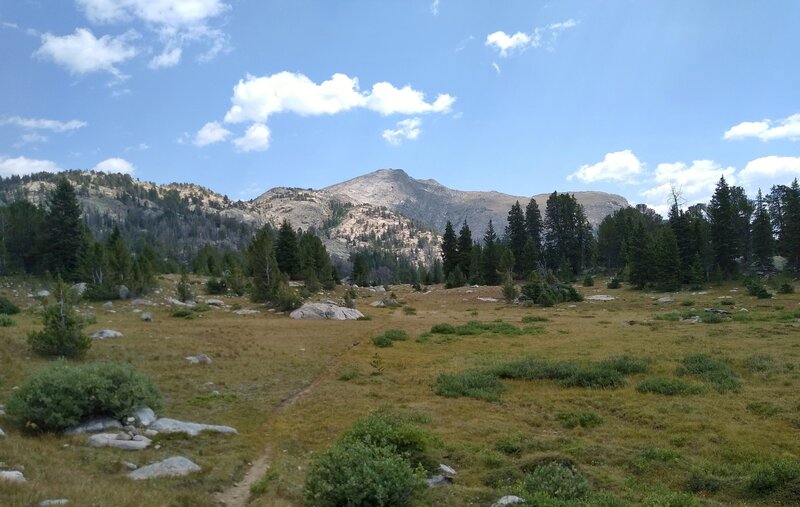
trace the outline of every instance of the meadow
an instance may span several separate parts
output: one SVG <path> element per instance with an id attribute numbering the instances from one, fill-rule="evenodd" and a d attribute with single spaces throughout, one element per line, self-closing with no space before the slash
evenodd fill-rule
<path id="1" fill-rule="evenodd" d="M 451 485 L 420 491 L 413 504 L 424 506 L 489 506 L 502 496 L 540 487 L 536 473 L 551 464 L 575 472 L 561 486 L 581 489 L 580 499 L 541 497 L 543 505 L 671 505 L 796 505 L 800 496 L 800 294 L 777 294 L 771 299 L 757 299 L 735 284 L 670 294 L 674 302 L 657 302 L 665 294 L 606 288 L 604 278 L 591 287 L 577 287 L 584 296 L 609 294 L 616 300 L 563 303 L 547 308 L 505 304 L 498 287 L 412 290 L 410 286 L 391 286 L 401 304 L 381 309 L 369 305 L 384 296 L 361 288 L 356 303 L 367 319 L 355 321 L 299 321 L 236 297 L 222 297 L 228 307 L 178 313 L 162 299 L 173 295 L 175 278 L 164 277 L 153 308 L 115 301 L 112 312 L 99 303 L 79 303 L 79 312 L 96 316 L 87 332 L 111 327 L 124 336 L 94 342 L 84 361 L 112 360 L 131 363 L 154 380 L 164 396 L 164 417 L 236 427 L 239 435 L 155 436 L 155 445 L 138 453 L 86 447 L 86 437 L 27 433 L 0 416 L 0 470 L 24 470 L 27 484 L 0 483 L 0 505 L 31 506 L 47 498 L 70 498 L 74 505 L 131 506 L 145 505 L 198 506 L 229 505 L 304 506 L 304 484 L 310 465 L 357 421 L 377 411 L 389 413 L 417 429 L 426 439 L 426 462 L 447 464 L 458 472 Z M 12 326 L 0 328 L 0 404 L 35 371 L 51 362 L 31 354 L 26 342 L 27 332 L 40 328 L 40 304 L 25 296 L 34 288 L 19 280 L 5 280 L 1 292 L 24 308 Z M 179 479 L 161 479 L 142 484 L 125 478 L 126 462 L 142 465 L 174 455 L 187 456 L 202 467 L 202 472 Z M 211 364 L 191 364 L 185 357 L 203 352 L 212 358 Z M 342 300 L 344 288 L 312 298 Z M 259 313 L 241 316 L 230 311 L 239 307 L 259 309 Z M 143 322 L 136 308 L 153 313 L 153 322 Z M 192 288 L 202 294 L 202 280 L 197 278 Z M 704 308 L 715 308 L 729 313 L 708 313 Z"/>

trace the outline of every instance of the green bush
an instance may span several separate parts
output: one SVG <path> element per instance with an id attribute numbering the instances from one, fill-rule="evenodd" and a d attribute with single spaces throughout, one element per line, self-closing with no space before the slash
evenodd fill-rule
<path id="1" fill-rule="evenodd" d="M 561 412 L 555 415 L 565 428 L 570 429 L 578 427 L 589 428 L 602 424 L 603 420 L 600 416 L 592 412 L 578 411 L 570 411 L 566 412 Z"/>
<path id="2" fill-rule="evenodd" d="M 758 466 L 750 478 L 747 489 L 755 496 L 759 498 L 769 498 L 777 502 L 789 505 L 795 504 L 800 496 L 800 461 L 783 459 Z"/>
<path id="3" fill-rule="evenodd" d="M 137 408 L 144 406 L 157 410 L 161 407 L 161 396 L 156 386 L 144 375 L 136 371 L 131 365 L 111 362 L 91 363 L 78 366 L 69 366 L 61 361 L 54 365 L 39 370 L 12 394 L 6 405 L 7 414 L 19 424 L 32 431 L 43 431 L 60 430 L 79 423 L 87 418 L 99 416 L 110 416 L 118 419 L 132 415 Z"/>
<path id="4" fill-rule="evenodd" d="M 359 442 L 369 445 L 388 448 L 405 459 L 414 468 L 420 467 L 432 469 L 437 465 L 426 454 L 429 439 L 425 433 L 402 418 L 385 410 L 379 410 L 355 422 L 351 429 L 342 436 L 340 442 Z"/>
<path id="5" fill-rule="evenodd" d="M 620 387 L 625 385 L 625 379 L 621 373 L 612 369 L 600 367 L 590 367 L 588 368 L 579 368 L 570 376 L 560 381 L 560 384 L 564 387 L 578 387 L 602 389 L 611 389 Z"/>
<path id="6" fill-rule="evenodd" d="M 695 302 L 695 301 L 691 299 L 687 299 L 681 302 L 682 307 L 683 306 L 688 307 L 694 306 Z"/>
<path id="7" fill-rule="evenodd" d="M 415 493 L 424 487 L 421 473 L 412 469 L 406 460 L 390 448 L 376 446 L 356 440 L 348 440 L 341 442 L 323 454 L 313 462 L 306 478 L 304 494 L 307 504 L 317 507 L 400 507 L 411 506 Z"/>
<path id="8" fill-rule="evenodd" d="M 405 330 L 395 329 L 390 329 L 383 334 L 388 338 L 393 341 L 403 341 L 408 340 L 408 335 Z"/>
<path id="9" fill-rule="evenodd" d="M 227 294 L 228 290 L 228 286 L 224 279 L 210 278 L 206 283 L 206 293 L 209 295 L 223 295 Z"/>
<path id="10" fill-rule="evenodd" d="M 0 295 L 0 314 L 11 315 L 17 314 L 20 310 L 18 306 L 5 297 Z"/>
<path id="11" fill-rule="evenodd" d="M 720 304 L 726 306 L 735 306 L 735 301 L 731 299 L 725 299 L 721 301 Z"/>
<path id="12" fill-rule="evenodd" d="M 385 348 L 393 346 L 393 341 L 385 335 L 378 335 L 380 336 L 373 337 L 372 341 L 374 345 L 381 348 Z"/>
<path id="13" fill-rule="evenodd" d="M 767 299 L 772 298 L 773 295 L 767 291 L 766 287 L 759 281 L 755 279 L 747 279 L 744 283 L 748 291 L 751 296 L 755 296 L 760 299 Z"/>
<path id="14" fill-rule="evenodd" d="M 619 289 L 621 284 L 619 279 L 613 276 L 607 284 L 607 288 L 610 289 Z"/>
<path id="15" fill-rule="evenodd" d="M 602 368 L 606 368 L 614 370 L 624 375 L 646 373 L 649 369 L 650 360 L 636 358 L 629 355 L 612 357 L 600 362 L 599 366 Z"/>
<path id="16" fill-rule="evenodd" d="M 436 324 L 431 327 L 430 332 L 434 334 L 455 334 L 456 332 L 455 326 L 448 324 Z"/>
<path id="17" fill-rule="evenodd" d="M 542 316 L 534 315 L 530 315 L 522 317 L 522 323 L 548 322 L 550 320 L 547 318 Z"/>
<path id="18" fill-rule="evenodd" d="M 176 309 L 171 315 L 173 316 L 171 317 L 190 319 L 194 318 L 194 314 L 190 309 L 184 308 L 179 308 L 181 309 Z"/>
<path id="19" fill-rule="evenodd" d="M 741 386 L 741 382 L 735 372 L 725 361 L 712 358 L 703 354 L 687 355 L 684 359 L 682 368 L 678 370 L 678 374 L 689 374 L 698 376 L 704 381 L 713 385 L 716 390 L 721 393 L 732 391 L 738 391 Z"/>
<path id="20" fill-rule="evenodd" d="M 780 285 L 778 289 L 778 293 L 783 294 L 790 294 L 794 293 L 794 286 L 790 283 L 784 283 Z"/>
<path id="21" fill-rule="evenodd" d="M 517 494 L 534 505 L 553 505 L 553 501 L 568 502 L 574 502 L 586 498 L 590 492 L 590 486 L 588 481 L 579 470 L 570 464 L 555 462 L 538 465 L 517 484 Z"/>
<path id="22" fill-rule="evenodd" d="M 694 385 L 678 379 L 668 379 L 660 377 L 655 378 L 645 379 L 638 384 L 636 389 L 641 393 L 649 393 L 660 394 L 670 396 L 679 395 L 699 394 L 704 390 L 699 386 Z"/>
<path id="23" fill-rule="evenodd" d="M 513 303 L 517 299 L 519 295 L 519 291 L 517 287 L 514 283 L 510 275 L 506 275 L 501 288 L 503 297 L 507 303 Z"/>
<path id="24" fill-rule="evenodd" d="M 292 311 L 302 305 L 302 299 L 295 290 L 293 290 L 286 282 L 280 282 L 276 286 L 271 300 L 279 311 Z"/>
<path id="25" fill-rule="evenodd" d="M 190 308 L 192 311 L 196 313 L 202 313 L 207 312 L 211 310 L 210 306 L 206 304 L 199 303 Z"/>
<path id="26" fill-rule="evenodd" d="M 67 296 L 68 288 L 59 280 L 54 292 L 62 297 L 55 303 L 46 307 L 43 316 L 44 330 L 32 332 L 28 335 L 28 342 L 31 348 L 35 353 L 45 356 L 82 357 L 91 346 L 92 342 L 90 338 L 83 333 L 83 321 L 75 312 Z"/>
<path id="27" fill-rule="evenodd" d="M 576 373 L 578 368 L 575 364 L 564 362 L 550 362 L 533 358 L 525 358 L 525 359 L 504 363 L 497 366 L 493 369 L 494 373 L 501 378 L 524 380 L 562 380 L 568 378 Z"/>
<path id="28" fill-rule="evenodd" d="M 771 356 L 756 354 L 748 357 L 745 361 L 745 367 L 750 371 L 755 373 L 758 372 L 765 372 L 774 369 L 776 364 L 775 360 Z"/>
<path id="29" fill-rule="evenodd" d="M 468 397 L 488 401 L 498 401 L 500 393 L 504 392 L 508 389 L 493 373 L 483 370 L 469 370 L 458 373 L 450 374 L 442 374 L 437 377 L 434 390 L 437 395 L 454 398 L 461 397 Z"/>
<path id="30" fill-rule="evenodd" d="M 593 287 L 594 285 L 594 280 L 592 276 L 588 275 L 583 279 L 583 286 L 586 287 Z"/>
<path id="31" fill-rule="evenodd" d="M 17 323 L 12 318 L 5 314 L 0 314 L 0 327 L 11 327 L 15 325 Z"/>

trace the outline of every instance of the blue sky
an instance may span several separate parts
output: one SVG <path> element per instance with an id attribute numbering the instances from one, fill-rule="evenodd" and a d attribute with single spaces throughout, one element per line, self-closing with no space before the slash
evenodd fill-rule
<path id="1" fill-rule="evenodd" d="M 251 198 L 274 186 L 322 187 L 381 168 L 402 168 L 416 178 L 433 178 L 450 187 L 528 195 L 555 190 L 605 190 L 663 209 L 671 186 L 678 188 L 687 204 L 708 198 L 720 174 L 751 191 L 800 176 L 800 29 L 799 1 L 528 1 L 412 0 L 397 1 L 225 0 L 1 0 L 0 11 L 0 175 L 23 174 L 38 170 L 87 169 L 126 172 L 150 182 L 196 182 L 235 198 Z"/>

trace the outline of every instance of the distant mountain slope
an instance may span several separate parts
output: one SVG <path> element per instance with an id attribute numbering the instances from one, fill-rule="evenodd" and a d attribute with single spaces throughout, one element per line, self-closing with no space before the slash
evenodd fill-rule
<path id="1" fill-rule="evenodd" d="M 185 256 L 205 242 L 234 247 L 242 247 L 257 228 L 267 224 L 277 227 L 286 218 L 294 227 L 313 231 L 322 237 L 331 254 L 344 258 L 352 251 L 368 246 L 388 249 L 427 264 L 439 255 L 439 236 L 448 220 L 457 226 L 466 219 L 476 240 L 481 238 L 490 219 L 494 222 L 497 233 L 502 236 L 508 211 L 517 200 L 525 207 L 530 197 L 514 196 L 492 191 L 482 192 L 452 190 L 433 180 L 416 180 L 401 170 L 383 169 L 319 190 L 280 187 L 271 189 L 252 201 L 235 201 L 198 185 L 186 183 L 159 185 L 123 175 L 73 171 L 59 175 L 48 173 L 0 179 L 0 205 L 22 198 L 38 204 L 42 203 L 58 177 L 64 176 L 71 180 L 77 189 L 87 222 L 96 234 L 103 236 L 117 223 L 132 243 L 149 241 Z M 629 204 L 622 196 L 600 192 L 574 192 L 576 199 L 583 205 L 592 224 L 597 225 L 604 217 Z M 548 194 L 540 194 L 535 197 L 543 214 Z"/>

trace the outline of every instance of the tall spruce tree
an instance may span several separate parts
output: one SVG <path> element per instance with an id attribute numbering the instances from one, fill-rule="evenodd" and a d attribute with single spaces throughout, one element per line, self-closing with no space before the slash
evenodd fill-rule
<path id="1" fill-rule="evenodd" d="M 271 300 L 275 289 L 281 279 L 281 274 L 274 251 L 272 234 L 268 228 L 264 227 L 258 231 L 247 247 L 246 254 L 247 261 L 253 281 L 251 298 L 257 302 L 265 302 Z"/>
<path id="2" fill-rule="evenodd" d="M 298 279 L 300 272 L 300 259 L 297 235 L 291 224 L 288 220 L 284 219 L 279 229 L 277 239 L 275 245 L 275 255 L 280 270 L 293 279 Z"/>
<path id="3" fill-rule="evenodd" d="M 651 239 L 649 232 L 646 230 L 642 222 L 638 222 L 635 226 L 629 245 L 628 259 L 629 277 L 629 281 L 636 289 L 643 289 L 652 281 L 653 267 Z"/>
<path id="4" fill-rule="evenodd" d="M 491 219 L 484 236 L 484 244 L 482 254 L 482 274 L 485 285 L 500 285 L 501 277 L 499 270 L 501 252 L 499 246 L 496 234 Z"/>
<path id="5" fill-rule="evenodd" d="M 517 200 L 508 213 L 506 230 L 505 231 L 507 245 L 513 256 L 514 261 L 513 266 L 513 272 L 519 278 L 523 277 L 525 267 L 524 263 L 525 253 L 525 246 L 529 238 L 525 217 L 519 202 Z"/>
<path id="6" fill-rule="evenodd" d="M 539 257 L 541 249 L 543 233 L 543 223 L 541 213 L 537 203 L 532 197 L 526 207 L 525 214 L 525 226 L 527 230 L 528 236 L 531 239 L 537 258 Z"/>
<path id="7" fill-rule="evenodd" d="M 48 210 L 44 225 L 44 234 L 47 253 L 47 266 L 50 271 L 70 281 L 78 280 L 80 260 L 86 247 L 81 218 L 81 209 L 74 188 L 66 178 L 61 178 L 50 195 L 47 204 Z"/>
<path id="8" fill-rule="evenodd" d="M 796 271 L 800 271 L 800 186 L 797 179 L 794 179 L 787 192 L 784 208 L 784 221 L 781 241 L 783 249 L 783 254 L 787 259 L 791 267 Z"/>
<path id="9" fill-rule="evenodd" d="M 556 271 L 566 262 L 573 274 L 578 273 L 591 262 L 594 246 L 594 240 L 589 222 L 586 218 L 583 208 L 572 195 L 553 192 L 548 199 L 545 211 L 544 224 L 544 249 L 547 267 Z"/>
<path id="10" fill-rule="evenodd" d="M 458 241 L 451 222 L 448 219 L 445 229 L 441 244 L 442 252 L 443 269 L 445 278 L 449 277 L 451 272 L 457 267 L 459 262 L 458 247 Z"/>
<path id="11" fill-rule="evenodd" d="M 737 264 L 736 260 L 739 254 L 739 237 L 737 228 L 735 211 L 733 206 L 730 188 L 722 175 L 719 181 L 708 207 L 708 213 L 710 225 L 710 237 L 714 269 L 719 269 L 724 277 L 730 279 L 737 273 Z"/>
<path id="12" fill-rule="evenodd" d="M 654 275 L 656 288 L 661 291 L 676 291 L 680 289 L 682 279 L 681 268 L 681 262 L 677 240 L 671 227 L 667 226 L 662 226 L 658 229 L 653 246 Z"/>
<path id="13" fill-rule="evenodd" d="M 464 276 L 469 280 L 470 274 L 470 267 L 471 255 L 473 244 L 472 236 L 470 228 L 465 220 L 460 230 L 457 243 L 458 259 L 458 266 Z"/>
<path id="14" fill-rule="evenodd" d="M 774 253 L 774 242 L 772 226 L 769 214 L 760 188 L 757 194 L 754 218 L 752 224 L 752 231 L 753 259 L 755 264 L 758 269 L 768 269 L 772 267 L 772 257 Z"/>

